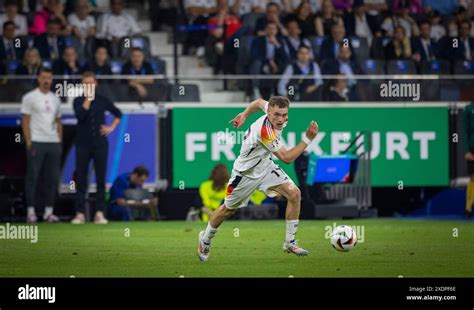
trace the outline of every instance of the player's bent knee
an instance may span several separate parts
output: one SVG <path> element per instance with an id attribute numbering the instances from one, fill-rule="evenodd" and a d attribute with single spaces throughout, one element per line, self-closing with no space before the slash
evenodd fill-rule
<path id="1" fill-rule="evenodd" d="M 298 203 L 301 199 L 301 192 L 298 187 L 294 186 L 290 191 L 288 194 L 288 195 L 287 199 L 291 201 L 298 201 Z"/>

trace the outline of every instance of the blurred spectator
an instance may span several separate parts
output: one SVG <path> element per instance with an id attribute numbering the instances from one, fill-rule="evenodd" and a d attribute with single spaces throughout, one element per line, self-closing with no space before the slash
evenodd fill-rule
<path id="1" fill-rule="evenodd" d="M 456 9 L 458 6 L 458 0 L 423 0 L 423 4 L 425 7 L 425 11 L 427 7 L 431 10 L 435 10 L 441 14 L 443 16 L 452 14 Z"/>
<path id="2" fill-rule="evenodd" d="M 110 220 L 123 221 L 130 221 L 134 219 L 133 210 L 149 210 L 153 213 L 152 209 L 156 210 L 158 203 L 158 197 L 151 197 L 151 194 L 143 188 L 144 182 L 148 179 L 149 175 L 148 169 L 142 166 L 136 166 L 132 173 L 125 173 L 116 177 L 110 190 L 110 205 L 108 209 L 108 217 Z"/>
<path id="3" fill-rule="evenodd" d="M 312 36 L 316 34 L 315 19 L 314 15 L 311 12 L 311 4 L 307 1 L 301 1 L 300 5 L 296 9 L 294 14 L 289 14 L 287 20 L 288 20 L 287 24 L 291 20 L 295 20 L 298 24 L 301 31 L 301 36 L 306 37 Z"/>
<path id="4" fill-rule="evenodd" d="M 334 8 L 339 15 L 343 15 L 346 12 L 351 10 L 352 4 L 352 0 L 332 0 L 332 1 Z"/>
<path id="5" fill-rule="evenodd" d="M 154 73 L 151 64 L 145 61 L 144 53 L 141 49 L 137 48 L 133 48 L 130 54 L 130 60 L 123 65 L 121 74 L 126 75 L 134 75 L 132 76 L 141 75 L 153 75 Z M 154 83 L 153 79 L 147 78 L 141 78 L 139 79 L 132 79 L 128 80 L 128 84 L 130 88 L 130 93 L 132 100 L 142 100 L 149 95 L 148 86 Z"/>
<path id="6" fill-rule="evenodd" d="M 343 44 L 341 44 L 340 48 L 340 52 L 336 60 L 329 60 L 324 62 L 323 67 L 323 73 L 329 75 L 334 75 L 341 74 L 346 78 L 348 90 L 348 96 L 350 100 L 354 101 L 359 99 L 356 86 L 357 84 L 357 79 L 353 76 L 361 74 L 363 73 L 358 63 L 353 59 L 352 55 L 352 51 L 350 47 Z"/>
<path id="7" fill-rule="evenodd" d="M 188 24 L 194 26 L 198 26 L 207 25 L 207 23 L 209 16 L 217 12 L 217 5 L 216 0 L 184 0 L 184 4 L 188 19 Z M 206 39 L 208 34 L 208 30 L 194 30 L 187 33 L 185 43 L 183 47 L 183 54 L 191 54 L 195 52 L 198 57 L 203 57 L 205 53 L 204 43 Z"/>
<path id="8" fill-rule="evenodd" d="M 34 47 L 38 49 L 39 52 L 42 59 L 48 59 L 55 60 L 59 58 L 65 46 L 64 38 L 60 35 L 61 31 L 61 23 L 58 19 L 53 19 L 48 21 L 47 32 L 35 37 L 34 42 Z"/>
<path id="9" fill-rule="evenodd" d="M 96 211 L 94 219 L 94 223 L 99 224 L 107 224 L 108 220 L 104 217 L 105 203 L 105 181 L 108 153 L 108 143 L 107 136 L 113 132 L 120 122 L 122 114 L 120 110 L 107 98 L 96 93 L 97 81 L 94 73 L 89 71 L 84 73 L 82 77 L 82 83 L 84 92 L 83 96 L 74 99 L 73 106 L 76 117 L 78 121 L 77 125 L 76 144 L 76 173 L 77 181 L 76 204 L 76 214 L 70 223 L 77 224 L 83 224 L 85 221 L 85 214 L 86 194 L 88 190 L 88 176 L 90 161 L 93 161 L 96 178 L 96 189 L 95 201 Z M 105 118 L 105 112 L 109 112 L 115 117 L 110 125 L 106 125 Z"/>
<path id="10" fill-rule="evenodd" d="M 47 31 L 48 21 L 53 20 L 53 19 L 58 21 L 60 26 L 60 34 L 64 36 L 70 35 L 72 28 L 68 25 L 68 21 L 64 15 L 64 7 L 62 3 L 58 0 L 44 0 L 41 2 L 43 5 L 43 9 L 36 13 L 34 17 L 33 22 L 29 29 L 29 32 L 34 35 L 39 35 L 43 34 Z"/>
<path id="11" fill-rule="evenodd" d="M 339 14 L 336 11 L 331 0 L 323 0 L 321 12 L 317 14 L 315 19 L 316 29 L 316 35 L 321 36 L 326 36 L 331 34 L 332 29 L 333 25 L 339 25 L 343 26 L 343 20 Z"/>
<path id="12" fill-rule="evenodd" d="M 265 16 L 258 19 L 256 23 L 255 30 L 256 35 L 261 36 L 265 36 L 267 32 L 266 31 L 266 25 L 269 23 L 274 23 L 277 27 L 277 33 L 280 35 L 286 35 L 288 34 L 286 29 L 283 25 L 281 19 L 281 11 L 280 6 L 274 2 L 270 2 L 267 4 Z"/>
<path id="13" fill-rule="evenodd" d="M 53 64 L 53 71 L 54 75 L 75 75 L 80 74 L 81 68 L 79 64 L 76 50 L 72 47 L 65 47 L 61 59 L 56 60 Z"/>
<path id="14" fill-rule="evenodd" d="M 51 90 L 53 75 L 50 69 L 42 69 L 38 75 L 38 81 L 39 87 L 25 94 L 22 99 L 21 110 L 22 118 L 21 125 L 26 146 L 27 152 L 27 169 L 25 183 L 25 194 L 27 209 L 27 223 L 37 223 L 37 218 L 35 208 L 36 197 L 35 192 L 39 181 L 46 186 L 44 201 L 45 201 L 45 210 L 43 214 L 43 220 L 50 223 L 59 221 L 58 217 L 53 214 L 54 203 L 59 183 L 62 147 L 63 129 L 60 116 L 60 100 Z M 40 181 L 39 176 L 42 170 L 46 173 Z"/>
<path id="15" fill-rule="evenodd" d="M 451 45 L 451 50 L 450 54 L 453 60 L 469 60 L 469 61 L 474 59 L 474 38 L 470 37 L 471 24 L 468 20 L 464 20 L 466 21 L 461 22 L 459 26 L 458 47 Z"/>
<path id="16" fill-rule="evenodd" d="M 430 22 L 431 26 L 431 30 L 430 37 L 436 41 L 437 42 L 446 35 L 446 31 L 445 27 L 441 24 L 441 17 L 437 11 L 433 11 L 428 15 Z"/>
<path id="17" fill-rule="evenodd" d="M 106 13 L 102 15 L 98 22 L 97 31 L 97 37 L 101 39 L 106 39 L 114 42 L 124 37 L 136 35 L 141 33 L 141 30 L 138 25 L 134 18 L 130 15 L 123 12 L 123 0 L 110 0 L 111 13 Z"/>
<path id="18" fill-rule="evenodd" d="M 222 71 L 225 73 L 231 73 L 235 70 L 231 69 L 236 66 L 230 55 L 225 47 L 229 41 L 233 38 L 234 34 L 241 28 L 241 22 L 237 16 L 231 14 L 226 0 L 218 0 L 218 10 L 217 14 L 208 20 L 208 25 L 217 28 L 210 29 L 209 32 L 210 35 L 207 40 L 206 45 L 207 49 L 206 54 L 209 64 L 213 65 L 214 69 L 214 75 Z M 231 45 L 232 41 L 230 41 Z"/>
<path id="19" fill-rule="evenodd" d="M 86 63 L 83 68 L 83 72 L 89 71 L 94 72 L 96 76 L 105 75 L 113 75 L 110 64 L 108 62 L 108 58 L 109 58 L 107 49 L 104 47 L 98 47 L 95 52 L 94 59 L 91 60 Z"/>
<path id="20" fill-rule="evenodd" d="M 367 13 L 367 8 L 364 4 L 359 1 L 354 3 L 352 12 L 345 15 L 344 20 L 345 29 L 348 36 L 355 36 L 367 39 L 368 45 L 371 46 L 371 43 L 374 36 L 382 36 L 376 19 L 372 16 Z"/>
<path id="21" fill-rule="evenodd" d="M 408 13 L 413 16 L 420 15 L 424 14 L 423 1 L 421 0 L 393 0 L 392 5 L 392 12 L 395 13 L 401 13 L 401 9 L 403 8 L 407 8 L 408 9 Z"/>
<path id="22" fill-rule="evenodd" d="M 363 2 L 366 7 L 368 11 L 367 13 L 380 23 L 381 23 L 383 19 L 383 15 L 388 9 L 387 1 L 385 0 L 363 0 Z"/>
<path id="23" fill-rule="evenodd" d="M 3 34 L 0 41 L 0 60 L 21 60 L 23 56 L 24 48 L 23 50 L 23 45 L 17 37 L 15 31 L 15 25 L 12 21 L 8 21 L 3 24 Z"/>
<path id="24" fill-rule="evenodd" d="M 75 13 L 70 14 L 68 17 L 68 21 L 72 28 L 72 34 L 78 38 L 79 38 L 82 44 L 85 44 L 87 38 L 95 36 L 96 30 L 96 26 L 95 19 L 90 13 L 90 6 L 88 0 L 77 0 L 76 3 Z"/>
<path id="25" fill-rule="evenodd" d="M 331 36 L 325 39 L 322 44 L 320 54 L 321 61 L 328 59 L 335 59 L 338 57 L 341 44 L 345 38 L 346 35 L 344 27 L 342 24 L 334 23 L 331 28 Z"/>
<path id="26" fill-rule="evenodd" d="M 298 50 L 296 62 L 288 65 L 285 70 L 281 79 L 278 84 L 278 93 L 283 96 L 291 97 L 294 93 L 294 101 L 309 101 L 316 100 L 316 92 L 323 83 L 321 76 L 321 72 L 318 64 L 312 61 L 312 53 L 307 46 L 301 45 Z M 299 76 L 303 75 L 314 78 L 307 78 L 293 77 L 294 75 Z M 288 90 L 292 87 L 291 91 Z"/>
<path id="27" fill-rule="evenodd" d="M 296 60 L 298 51 L 301 46 L 304 46 L 310 49 L 310 53 L 313 54 L 310 41 L 306 38 L 302 37 L 301 30 L 297 21 L 295 20 L 289 20 L 287 24 L 288 36 L 284 37 L 283 38 L 285 45 L 285 50 L 290 60 Z"/>
<path id="28" fill-rule="evenodd" d="M 385 56 L 386 60 L 403 59 L 410 59 L 412 55 L 412 51 L 410 41 L 405 32 L 405 28 L 401 26 L 396 26 L 394 32 L 393 37 L 390 41 L 385 48 Z"/>
<path id="29" fill-rule="evenodd" d="M 252 42 L 251 53 L 251 58 L 253 61 L 250 67 L 250 74 L 254 75 L 265 74 L 273 75 L 277 74 L 281 74 L 288 60 L 287 57 L 282 39 L 278 37 L 278 25 L 274 22 L 267 22 L 265 29 L 265 36 L 259 37 Z M 271 79 L 267 79 L 257 80 L 252 80 L 254 91 L 258 85 L 259 92 L 262 98 L 270 98 L 274 91 L 276 82 Z"/>
<path id="30" fill-rule="evenodd" d="M 162 29 L 162 25 L 166 25 L 170 27 L 174 27 L 177 22 L 178 16 L 179 1 L 169 0 L 149 0 L 149 16 L 151 23 L 151 31 L 159 31 Z M 178 23 L 182 23 L 179 20 Z"/>
<path id="31" fill-rule="evenodd" d="M 253 13 L 263 13 L 265 10 L 265 6 L 264 6 L 262 1 L 256 0 L 230 0 L 229 2 L 229 6 L 230 6 L 233 13 L 238 16 L 243 16 L 244 14 Z"/>
<path id="32" fill-rule="evenodd" d="M 24 36 L 28 34 L 28 27 L 27 20 L 26 16 L 18 13 L 19 12 L 18 1 L 16 0 L 5 0 L 5 13 L 0 14 L 0 25 L 3 25 L 5 22 L 10 21 L 14 22 L 17 36 Z M 2 33 L 3 28 L 0 32 L 0 36 Z"/>
<path id="33" fill-rule="evenodd" d="M 322 96 L 323 101 L 334 101 L 338 102 L 349 101 L 348 95 L 349 91 L 346 79 L 342 75 L 341 77 L 329 80 L 325 86 L 324 85 L 323 98 Z"/>
<path id="34" fill-rule="evenodd" d="M 42 61 L 39 53 L 37 49 L 35 48 L 29 48 L 25 50 L 21 64 L 17 67 L 16 71 L 16 75 L 27 75 L 36 77 L 38 73 L 42 66 Z"/>
<path id="35" fill-rule="evenodd" d="M 438 44 L 435 40 L 431 38 L 431 28 L 430 24 L 428 20 L 424 20 L 419 23 L 420 33 L 419 37 L 412 38 L 412 45 L 413 59 L 417 62 L 428 62 L 435 59 L 439 57 L 439 48 Z"/>
<path id="36" fill-rule="evenodd" d="M 400 8 L 399 13 L 394 13 L 391 15 L 386 17 L 381 26 L 381 29 L 385 31 L 387 36 L 393 36 L 395 27 L 402 26 L 405 30 L 406 36 L 409 38 L 413 36 L 419 36 L 419 30 L 417 25 L 415 21 L 409 14 L 409 8 L 405 6 Z"/>
<path id="37" fill-rule="evenodd" d="M 212 170 L 207 181 L 203 182 L 199 187 L 199 194 L 202 206 L 200 210 L 201 212 L 201 218 L 204 222 L 208 222 L 210 216 L 214 210 L 218 208 L 225 197 L 226 194 L 227 184 L 229 180 L 229 174 L 227 168 L 224 164 L 217 164 Z"/>

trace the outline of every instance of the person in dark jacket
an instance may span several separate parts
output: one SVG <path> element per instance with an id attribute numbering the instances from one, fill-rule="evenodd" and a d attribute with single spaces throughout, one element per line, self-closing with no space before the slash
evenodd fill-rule
<path id="1" fill-rule="evenodd" d="M 252 44 L 251 51 L 251 57 L 253 61 L 250 68 L 250 74 L 254 75 L 258 75 L 262 74 L 271 75 L 281 74 L 285 67 L 288 61 L 287 55 L 285 51 L 285 46 L 282 39 L 278 35 L 278 30 L 277 25 L 273 22 L 268 22 L 265 29 L 266 35 L 255 39 Z M 261 97 L 268 98 L 275 92 L 276 80 L 270 79 L 265 79 L 261 80 L 252 80 L 253 85 L 253 89 L 258 87 Z"/>
<path id="2" fill-rule="evenodd" d="M 106 224 L 107 221 L 104 215 L 105 203 L 105 180 L 108 150 L 108 145 L 107 136 L 112 133 L 119 123 L 122 115 L 119 109 L 108 99 L 95 93 L 97 81 L 94 73 L 89 71 L 84 73 L 82 77 L 82 84 L 84 88 L 84 95 L 75 99 L 73 103 L 75 114 L 78 120 L 76 140 L 76 176 L 77 180 L 76 215 L 70 223 L 77 224 L 82 224 L 86 221 L 84 213 L 86 194 L 88 187 L 87 183 L 89 162 L 93 159 L 96 178 L 97 189 L 96 196 L 96 210 L 94 222 L 98 224 Z M 109 111 L 114 117 L 111 125 L 106 125 L 105 120 L 105 111 Z"/>

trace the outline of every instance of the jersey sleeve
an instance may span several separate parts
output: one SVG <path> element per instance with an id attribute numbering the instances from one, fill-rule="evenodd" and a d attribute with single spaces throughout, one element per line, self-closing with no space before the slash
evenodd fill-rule
<path id="1" fill-rule="evenodd" d="M 268 103 L 269 105 L 268 101 L 265 101 L 264 107 L 263 110 L 266 114 L 268 111 Z"/>
<path id="2" fill-rule="evenodd" d="M 279 151 L 282 145 L 281 141 L 279 140 L 276 132 L 271 124 L 268 119 L 265 119 L 261 128 L 260 135 L 260 141 L 264 147 L 273 153 Z"/>
<path id="3" fill-rule="evenodd" d="M 30 97 L 29 95 L 24 95 L 26 96 L 23 96 L 21 104 L 21 113 L 24 114 L 30 115 L 32 112 L 31 102 Z"/>

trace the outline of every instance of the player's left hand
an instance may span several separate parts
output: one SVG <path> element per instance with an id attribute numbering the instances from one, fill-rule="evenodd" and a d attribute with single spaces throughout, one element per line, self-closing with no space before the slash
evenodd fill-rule
<path id="1" fill-rule="evenodd" d="M 235 118 L 228 122 L 233 124 L 234 128 L 238 128 L 242 126 L 245 122 L 247 118 L 243 111 L 242 113 L 241 111 Z"/>
<path id="2" fill-rule="evenodd" d="M 111 126 L 102 125 L 100 131 L 101 135 L 106 136 L 107 136 L 111 133 L 113 132 L 114 128 Z"/>
<path id="3" fill-rule="evenodd" d="M 306 137 L 312 141 L 317 134 L 319 130 L 319 127 L 317 123 L 313 119 L 309 125 L 306 131 Z"/>

